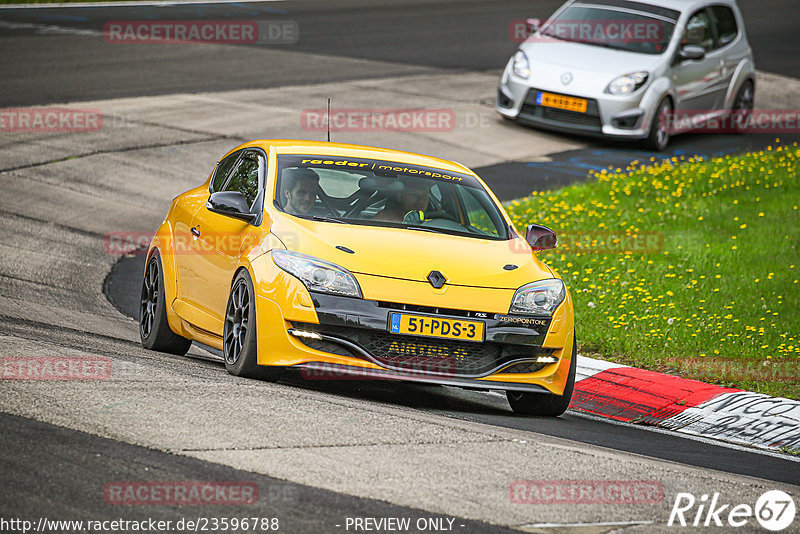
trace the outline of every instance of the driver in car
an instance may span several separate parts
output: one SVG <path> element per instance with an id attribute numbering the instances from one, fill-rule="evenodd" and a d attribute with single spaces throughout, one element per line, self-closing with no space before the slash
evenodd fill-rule
<path id="1" fill-rule="evenodd" d="M 284 184 L 283 188 L 285 200 L 284 211 L 294 215 L 308 215 L 314 205 L 316 198 L 316 192 L 319 181 L 319 175 L 311 169 L 302 168 L 288 168 L 283 171 L 283 180 Z"/>
<path id="2" fill-rule="evenodd" d="M 424 210 L 428 208 L 430 189 L 430 185 L 425 181 L 420 179 L 401 177 L 400 180 L 404 188 L 394 197 L 389 198 L 384 208 L 374 216 L 373 221 L 421 223 L 424 219 Z"/>

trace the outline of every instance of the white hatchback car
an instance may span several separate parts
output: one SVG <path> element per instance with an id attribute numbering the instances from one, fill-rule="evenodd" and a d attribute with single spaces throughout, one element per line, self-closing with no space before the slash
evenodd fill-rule
<path id="1" fill-rule="evenodd" d="M 559 8 L 539 29 L 535 20 L 528 20 L 530 35 L 508 62 L 500 81 L 495 108 L 503 117 L 541 128 L 612 138 L 642 139 L 651 149 L 664 150 L 671 134 L 681 129 L 676 118 L 691 116 L 688 128 L 722 117 L 733 118 L 730 125 L 744 124 L 752 111 L 755 91 L 755 69 L 741 14 L 734 0 L 571 0 Z"/>

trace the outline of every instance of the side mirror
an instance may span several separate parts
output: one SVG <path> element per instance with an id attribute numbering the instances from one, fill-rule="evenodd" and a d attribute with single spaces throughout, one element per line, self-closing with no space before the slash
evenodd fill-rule
<path id="1" fill-rule="evenodd" d="M 680 49 L 678 53 L 678 57 L 681 61 L 694 60 L 699 60 L 704 58 L 705 54 L 705 50 L 700 45 L 687 44 Z"/>
<path id="2" fill-rule="evenodd" d="M 528 35 L 531 35 L 539 29 L 541 23 L 540 19 L 536 18 L 528 18 L 525 22 Z"/>
<path id="3" fill-rule="evenodd" d="M 555 232 L 546 226 L 535 224 L 531 224 L 527 226 L 526 240 L 531 246 L 534 251 L 552 249 L 556 247 L 557 243 L 557 238 Z"/>
<path id="4" fill-rule="evenodd" d="M 243 194 L 237 191 L 219 191 L 211 194 L 206 204 L 207 210 L 223 215 L 243 220 L 249 223 L 254 221 L 258 215 L 251 213 L 249 205 Z"/>

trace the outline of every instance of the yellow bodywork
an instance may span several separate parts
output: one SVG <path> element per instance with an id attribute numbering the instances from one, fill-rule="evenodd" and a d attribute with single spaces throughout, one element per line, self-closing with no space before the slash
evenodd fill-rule
<path id="1" fill-rule="evenodd" d="M 308 347 L 287 332 L 292 322 L 319 323 L 312 298 L 302 282 L 274 265 L 270 252 L 275 249 L 288 249 L 321 258 L 346 268 L 356 277 L 364 299 L 452 309 L 507 314 L 516 289 L 529 282 L 559 277 L 535 257 L 519 228 L 509 241 L 487 240 L 393 228 L 334 224 L 295 217 L 274 208 L 278 154 L 308 154 L 374 159 L 431 167 L 476 176 L 470 169 L 456 163 L 427 156 L 370 147 L 321 142 L 286 140 L 257 140 L 237 147 L 229 152 L 256 146 L 268 154 L 263 222 L 260 227 L 206 210 L 211 174 L 205 183 L 176 197 L 152 241 L 148 255 L 156 248 L 162 257 L 168 325 L 177 334 L 221 350 L 225 308 L 233 279 L 240 268 L 249 270 L 256 294 L 258 364 L 284 367 L 313 361 L 381 370 L 381 366 L 365 360 L 323 352 Z M 554 348 L 560 360 L 534 373 L 493 375 L 474 379 L 476 383 L 498 381 L 540 385 L 556 395 L 564 391 L 573 352 L 574 324 L 572 301 L 568 294 L 554 313 L 543 347 Z M 438 290 L 425 280 L 432 268 L 447 273 L 448 283 Z M 497 199 L 482 182 L 508 223 L 514 226 Z M 197 226 L 204 232 L 199 239 L 190 234 L 190 226 Z M 198 296 L 192 303 L 183 298 L 187 291 Z M 356 252 L 352 255 L 335 248 L 340 244 Z M 513 263 L 520 267 L 507 272 L 502 266 Z"/>

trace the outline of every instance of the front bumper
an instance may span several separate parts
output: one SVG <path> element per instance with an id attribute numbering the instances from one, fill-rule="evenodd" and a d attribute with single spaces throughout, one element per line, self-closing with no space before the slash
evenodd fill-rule
<path id="1" fill-rule="evenodd" d="M 565 321 L 567 298 L 554 319 L 547 317 L 522 317 L 458 310 L 448 310 L 311 293 L 316 320 L 287 320 L 279 306 L 263 297 L 258 297 L 259 364 L 295 367 L 308 379 L 390 379 L 453 385 L 483 389 L 497 389 L 562 394 L 572 354 L 572 321 Z M 387 328 L 389 315 L 393 311 L 457 319 L 482 320 L 485 325 L 485 339 L 482 343 L 389 333 Z M 556 362 L 538 361 L 540 357 Z M 559 330 L 556 336 L 551 335 L 554 329 Z"/>
<path id="2" fill-rule="evenodd" d="M 498 373 L 507 374 L 523 368 L 532 373 L 545 367 L 550 359 L 555 359 L 554 350 L 541 347 L 552 319 L 548 317 L 525 318 L 456 310 L 446 310 L 317 294 L 312 295 L 319 319 L 319 324 L 292 322 L 293 327 L 289 332 L 311 348 L 366 360 L 392 371 L 419 375 L 470 378 L 479 378 Z M 437 318 L 480 320 L 485 326 L 485 338 L 483 342 L 464 341 L 424 336 L 394 334 L 387 331 L 388 317 L 393 312 L 410 313 Z M 525 319 L 529 324 L 519 324 L 511 321 Z"/>
<path id="3" fill-rule="evenodd" d="M 494 109 L 503 116 L 531 126 L 568 133 L 575 133 L 596 137 L 605 137 L 627 139 L 642 139 L 648 137 L 654 106 L 650 102 L 655 99 L 647 93 L 647 89 L 641 89 L 630 95 L 621 96 L 604 93 L 598 94 L 583 94 L 572 92 L 567 88 L 537 84 L 536 80 L 521 80 L 512 74 L 506 68 L 499 85 Z M 547 92 L 565 96 L 587 99 L 587 111 L 583 113 L 542 106 L 536 103 L 538 92 Z"/>

